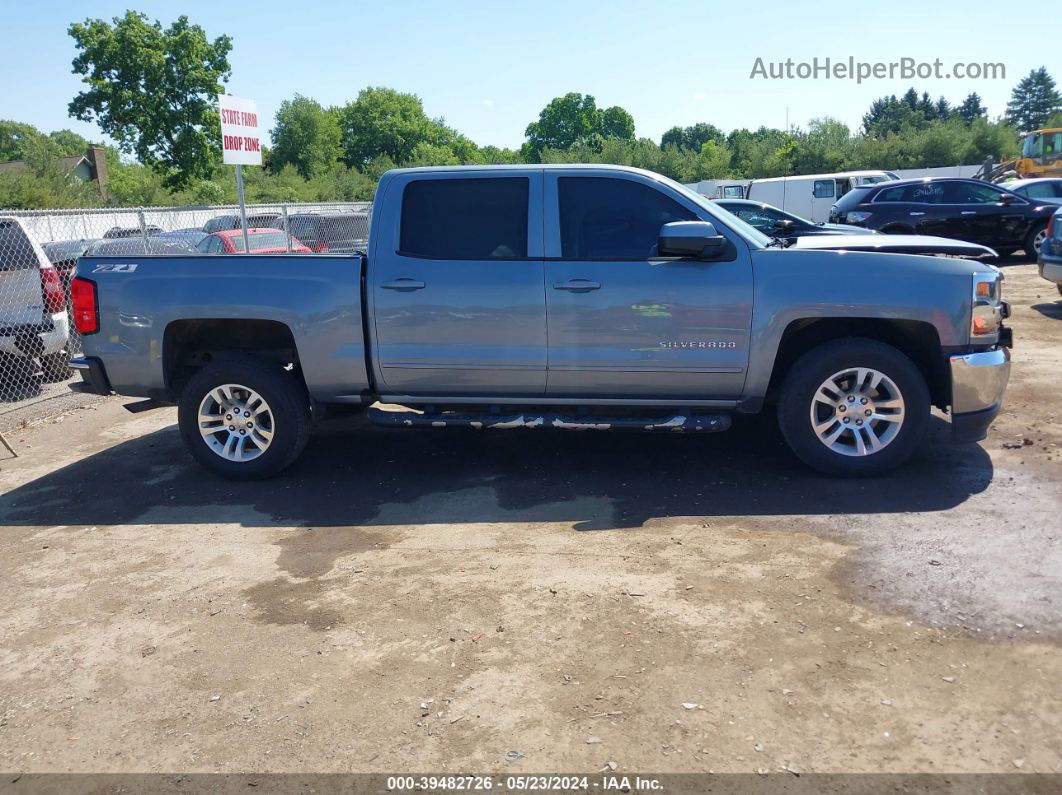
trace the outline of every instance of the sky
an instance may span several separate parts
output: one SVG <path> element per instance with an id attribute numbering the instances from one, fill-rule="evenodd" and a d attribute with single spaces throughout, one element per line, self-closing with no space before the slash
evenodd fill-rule
<path id="1" fill-rule="evenodd" d="M 69 67 L 75 51 L 66 26 L 89 17 L 111 19 L 131 6 L 166 25 L 183 13 L 212 37 L 225 33 L 233 38 L 228 94 L 255 99 L 266 131 L 280 102 L 300 92 L 327 105 L 346 103 L 366 86 L 386 86 L 419 95 L 429 116 L 440 117 L 480 145 L 519 147 L 526 127 L 552 98 L 572 91 L 593 95 L 601 108 L 619 104 L 633 115 L 637 135 L 658 139 L 669 127 L 705 121 L 724 129 L 786 126 L 806 126 L 810 119 L 830 115 L 856 129 L 872 99 L 915 87 L 958 103 L 971 91 L 979 93 L 993 118 L 1003 112 L 1013 86 L 1033 68 L 1043 65 L 1062 83 L 1062 57 L 1049 40 L 1032 37 L 1018 46 L 1000 46 L 993 32 L 1008 15 L 998 2 L 908 2 L 808 4 L 701 0 L 536 2 L 365 2 L 334 0 L 236 2 L 100 0 L 9 2 L 3 17 L 8 34 L 0 51 L 0 118 L 32 123 L 46 132 L 67 127 L 95 141 L 103 138 L 97 126 L 68 118 L 67 105 L 82 85 Z M 810 60 L 877 62 L 942 60 L 944 73 L 956 63 L 1003 63 L 1005 79 L 870 79 L 866 81 L 798 78 L 774 80 L 750 77 L 758 57 L 765 63 Z"/>

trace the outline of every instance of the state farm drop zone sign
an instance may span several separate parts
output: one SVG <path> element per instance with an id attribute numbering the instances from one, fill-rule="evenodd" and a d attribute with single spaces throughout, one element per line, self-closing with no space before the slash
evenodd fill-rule
<path id="1" fill-rule="evenodd" d="M 221 125 L 223 160 L 224 164 L 245 165 L 262 165 L 261 147 L 256 101 L 225 95 L 218 95 Z"/>

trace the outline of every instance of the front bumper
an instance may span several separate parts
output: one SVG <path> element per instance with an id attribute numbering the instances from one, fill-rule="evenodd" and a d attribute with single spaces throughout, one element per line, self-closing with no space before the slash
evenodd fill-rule
<path id="1" fill-rule="evenodd" d="M 999 412 L 1010 374 L 1011 358 L 1007 347 L 1001 346 L 993 350 L 951 356 L 949 360 L 952 389 L 952 428 L 954 440 L 961 442 L 979 441 L 985 438 L 988 428 Z"/>
<path id="2" fill-rule="evenodd" d="M 82 381 L 69 384 L 71 391 L 103 395 L 111 395 L 112 391 L 105 369 L 101 360 L 95 357 L 78 357 L 70 361 L 70 367 L 80 373 Z"/>

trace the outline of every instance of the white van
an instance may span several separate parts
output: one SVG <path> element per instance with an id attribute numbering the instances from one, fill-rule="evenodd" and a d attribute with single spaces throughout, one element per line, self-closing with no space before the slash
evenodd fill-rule
<path id="1" fill-rule="evenodd" d="M 750 180 L 728 179 L 719 179 L 717 180 L 705 180 L 685 185 L 693 190 L 710 199 L 744 199 Z"/>
<path id="2" fill-rule="evenodd" d="M 18 217 L 0 216 L 0 356 L 29 364 L 35 359 L 39 360 L 46 382 L 64 381 L 71 373 L 68 363 L 69 322 L 65 290 L 59 273 L 50 262 L 41 247 L 26 230 Z M 9 378 L 23 370 L 6 366 L 0 368 L 0 379 Z"/>
<path id="3" fill-rule="evenodd" d="M 768 204 L 818 223 L 828 221 L 831 206 L 842 196 L 855 186 L 898 179 L 892 172 L 877 170 L 867 170 L 836 173 L 760 179 L 753 180 L 748 187 L 746 198 Z"/>

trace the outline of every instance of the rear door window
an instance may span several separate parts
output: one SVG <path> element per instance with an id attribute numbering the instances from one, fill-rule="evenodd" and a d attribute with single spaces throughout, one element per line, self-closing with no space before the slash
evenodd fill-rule
<path id="1" fill-rule="evenodd" d="M 626 179 L 594 177 L 560 177 L 558 181 L 558 192 L 562 257 L 567 259 L 642 261 L 656 256 L 661 227 L 669 222 L 696 220 L 695 214 L 655 188 Z"/>
<path id="2" fill-rule="evenodd" d="M 402 201 L 399 255 L 454 260 L 522 259 L 527 257 L 529 181 L 526 177 L 506 178 L 433 179 L 414 180 L 405 187 Z"/>
<path id="3" fill-rule="evenodd" d="M 7 271 L 39 267 L 38 259 L 30 240 L 18 224 L 10 221 L 0 221 L 0 270 Z"/>

